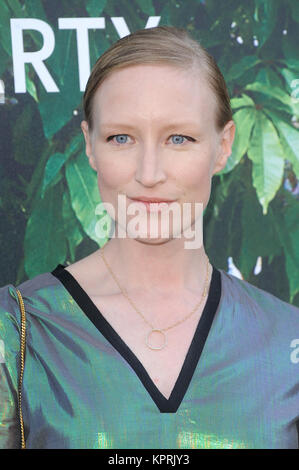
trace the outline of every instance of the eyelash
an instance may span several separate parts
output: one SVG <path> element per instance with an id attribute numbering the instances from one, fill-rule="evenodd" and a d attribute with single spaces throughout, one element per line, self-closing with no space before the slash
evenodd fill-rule
<path id="1" fill-rule="evenodd" d="M 191 137 L 183 135 L 178 134 L 174 134 L 169 137 L 176 136 L 183 137 L 189 141 L 196 142 L 194 141 L 196 140 Z M 115 134 L 117 135 L 112 135 L 106 138 L 107 142 L 110 142 L 113 138 L 117 136 L 121 136 L 125 135 L 128 136 L 128 134 Z M 125 144 L 116 143 L 116 145 L 118 145 L 120 146 Z M 180 146 L 183 144 L 178 144 L 176 145 Z"/>

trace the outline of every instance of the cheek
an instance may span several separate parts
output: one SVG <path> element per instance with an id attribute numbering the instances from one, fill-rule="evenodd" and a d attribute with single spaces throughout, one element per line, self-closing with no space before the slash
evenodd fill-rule
<path id="1" fill-rule="evenodd" d="M 98 183 L 100 188 L 116 188 L 120 181 L 119 172 L 117 168 L 114 164 L 110 163 L 101 163 L 98 168 L 99 168 L 98 175 Z"/>
<path id="2" fill-rule="evenodd" d="M 211 163 L 212 159 L 209 151 L 203 151 L 193 156 L 192 155 L 179 165 L 176 169 L 176 173 L 175 177 L 178 182 L 180 181 L 182 186 L 184 186 L 187 190 L 198 193 L 202 193 L 204 190 L 210 186 L 210 179 Z"/>
<path id="3" fill-rule="evenodd" d="M 130 179 L 130 169 L 124 159 L 119 158 L 115 158 L 115 156 L 102 155 L 99 151 L 97 154 L 98 182 L 99 188 L 116 189 L 120 187 Z"/>

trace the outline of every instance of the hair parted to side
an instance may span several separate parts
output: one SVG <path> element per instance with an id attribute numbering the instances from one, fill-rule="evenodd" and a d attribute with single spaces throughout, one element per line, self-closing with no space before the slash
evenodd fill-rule
<path id="1" fill-rule="evenodd" d="M 204 73 L 208 84 L 215 95 L 217 104 L 216 119 L 216 131 L 221 131 L 227 122 L 232 119 L 232 113 L 228 91 L 224 78 L 215 60 L 199 42 L 192 38 L 186 30 L 172 26 L 163 25 L 161 26 L 138 30 L 120 39 L 101 55 L 94 65 L 87 83 L 83 99 L 84 113 L 90 132 L 93 128 L 93 112 L 92 108 L 94 95 L 101 84 L 113 71 L 133 65 L 153 64 L 157 63 L 173 65 L 184 70 L 195 67 Z"/>

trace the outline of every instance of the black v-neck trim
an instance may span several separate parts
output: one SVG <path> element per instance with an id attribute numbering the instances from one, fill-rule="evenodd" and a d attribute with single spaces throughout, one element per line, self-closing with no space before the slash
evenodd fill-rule
<path id="1" fill-rule="evenodd" d="M 168 399 L 161 393 L 152 380 L 144 367 L 137 357 L 122 339 L 102 314 L 94 303 L 70 272 L 63 268 L 67 267 L 59 263 L 56 268 L 51 272 L 64 286 L 85 314 L 99 331 L 107 340 L 121 355 L 133 369 L 159 409 L 161 413 L 175 413 L 178 409 L 188 389 L 188 387 L 198 363 L 220 301 L 221 293 L 221 273 L 213 266 L 211 281 L 207 300 L 195 332 L 183 365 L 171 394 Z"/>

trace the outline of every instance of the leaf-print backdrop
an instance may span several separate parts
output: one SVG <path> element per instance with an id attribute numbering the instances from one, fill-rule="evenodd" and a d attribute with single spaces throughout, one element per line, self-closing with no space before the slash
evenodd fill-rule
<path id="1" fill-rule="evenodd" d="M 113 42 L 137 29 L 165 24 L 186 28 L 215 58 L 228 84 L 237 130 L 232 154 L 225 169 L 213 177 L 212 195 L 204 217 L 204 241 L 209 256 L 214 265 L 228 271 L 231 263 L 244 279 L 299 307 L 299 53 L 298 44 L 299 2 L 292 0 L 128 0 L 1 0 L 0 5 L 0 225 L 0 285 L 19 283 L 40 273 L 50 271 L 59 263 L 71 263 L 93 252 L 108 239 L 97 239 L 95 226 L 100 217 L 94 211 L 100 201 L 95 170 L 91 169 L 85 156 L 80 127 L 82 116 L 82 84 L 89 57 L 91 65 Z M 50 92 L 32 64 L 26 64 L 25 93 L 18 90 L 24 68 L 20 52 L 40 51 L 48 40 L 48 57 L 44 61 L 45 69 L 58 89 Z M 95 26 L 85 34 L 79 31 L 85 18 L 96 19 Z M 42 21 L 36 29 L 26 28 L 25 18 Z M 67 28 L 66 18 L 78 27 Z M 48 34 L 38 32 L 41 23 Z"/>

